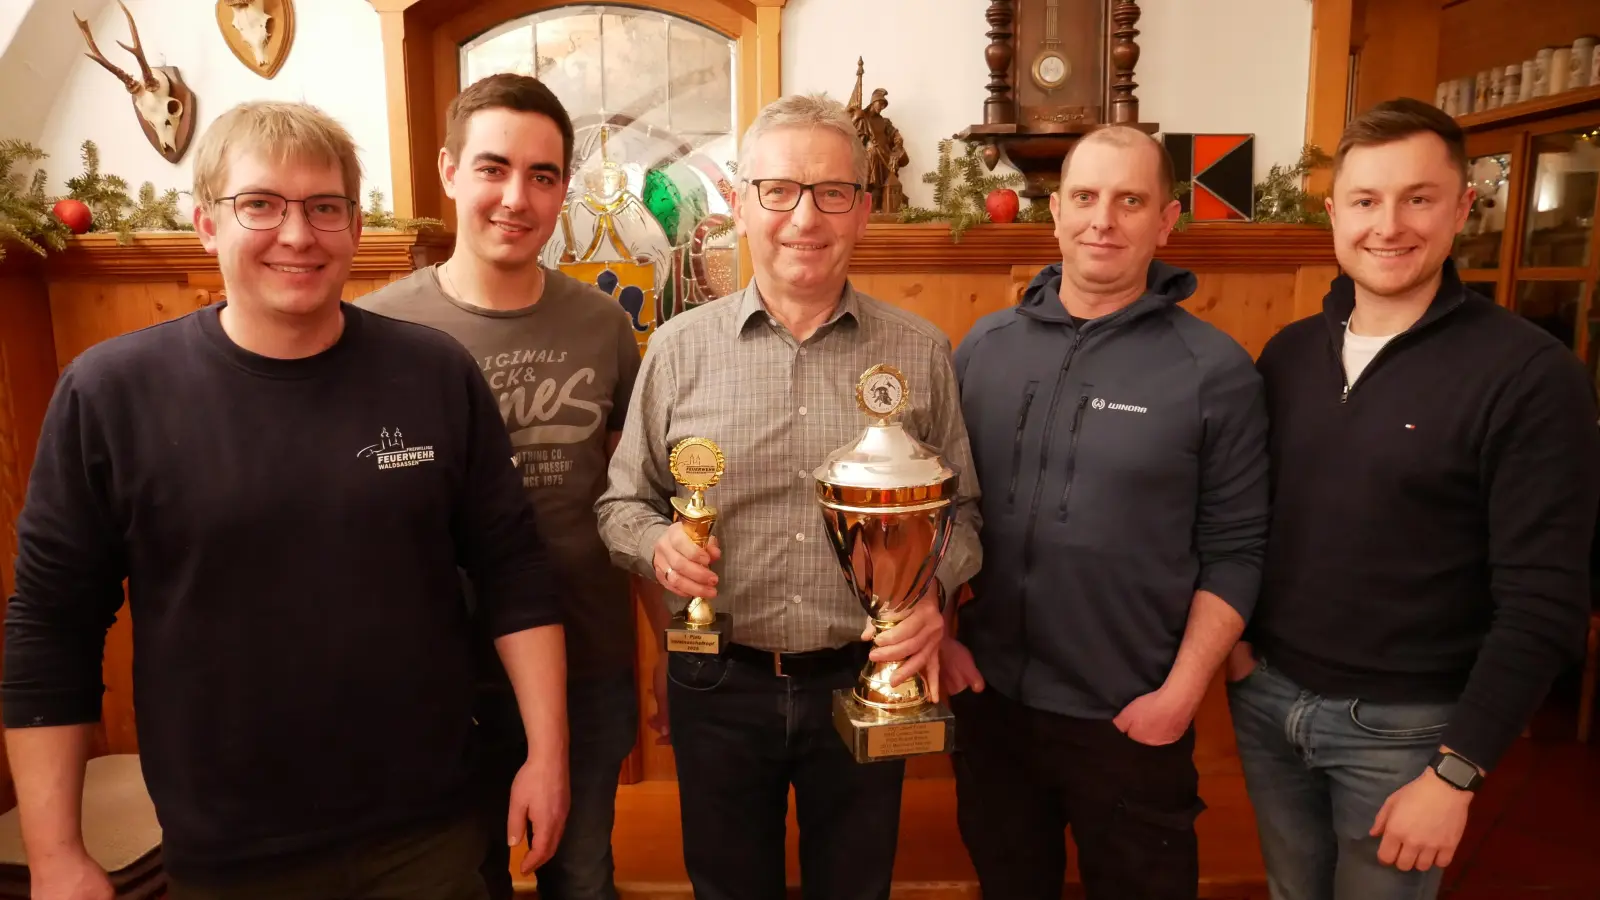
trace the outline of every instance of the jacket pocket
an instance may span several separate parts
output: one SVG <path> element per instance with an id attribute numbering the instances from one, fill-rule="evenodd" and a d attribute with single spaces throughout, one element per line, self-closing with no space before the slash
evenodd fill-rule
<path id="1" fill-rule="evenodd" d="M 1084 417 L 1085 409 L 1089 402 L 1088 385 L 1084 385 L 1084 392 L 1077 398 L 1074 411 L 1069 426 L 1069 442 L 1064 471 L 1064 484 L 1058 510 L 1058 520 L 1064 522 L 1067 517 L 1077 462 L 1077 452 L 1081 434 L 1085 426 Z"/>
<path id="2" fill-rule="evenodd" d="M 1009 489 L 1007 496 L 1007 506 L 1014 506 L 1019 481 L 1025 430 L 1032 403 L 1039 385 L 1039 381 L 1031 381 L 1026 384 L 1016 420 Z"/>

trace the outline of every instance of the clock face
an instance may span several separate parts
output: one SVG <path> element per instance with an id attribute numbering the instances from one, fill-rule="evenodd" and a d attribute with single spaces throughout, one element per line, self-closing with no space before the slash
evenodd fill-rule
<path id="1" fill-rule="evenodd" d="M 1070 66 L 1065 57 L 1056 51 L 1050 50 L 1041 53 L 1036 59 L 1032 69 L 1033 80 L 1042 89 L 1051 90 L 1061 87 L 1066 81 L 1070 73 Z"/>

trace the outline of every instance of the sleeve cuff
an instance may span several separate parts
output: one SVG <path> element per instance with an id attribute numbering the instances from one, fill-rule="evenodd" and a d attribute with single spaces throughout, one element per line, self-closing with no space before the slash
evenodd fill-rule
<path id="1" fill-rule="evenodd" d="M 59 692 L 6 691 L 0 699 L 0 707 L 4 709 L 0 719 L 6 729 L 79 725 L 98 723 L 101 718 L 101 697 L 101 692 L 92 693 L 84 692 L 63 693 Z"/>
<path id="2" fill-rule="evenodd" d="M 1492 772 L 1506 751 L 1521 733 L 1522 727 L 1520 723 L 1508 723 L 1486 716 L 1481 709 L 1465 704 L 1459 704 L 1441 739 L 1441 744 L 1478 766 L 1485 772 Z"/>
<path id="3" fill-rule="evenodd" d="M 657 523 L 646 527 L 642 532 L 637 554 L 633 561 L 633 567 L 638 574 L 654 582 L 656 578 L 654 567 L 654 548 L 661 536 L 671 525 L 664 523 Z"/>
<path id="4" fill-rule="evenodd" d="M 1254 609 L 1259 589 L 1259 572 L 1254 566 L 1227 564 L 1209 566 L 1201 573 L 1198 588 L 1222 598 L 1248 625 Z"/>

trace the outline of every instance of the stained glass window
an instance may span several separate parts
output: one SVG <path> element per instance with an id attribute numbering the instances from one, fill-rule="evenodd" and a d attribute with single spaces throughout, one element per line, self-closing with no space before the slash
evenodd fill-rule
<path id="1" fill-rule="evenodd" d="M 462 86 L 499 71 L 532 75 L 547 83 L 566 106 L 576 130 L 572 181 L 556 232 L 542 253 L 544 263 L 599 286 L 629 310 L 642 351 L 654 329 L 673 315 L 736 290 L 740 282 L 730 202 L 733 162 L 736 157 L 734 40 L 696 23 L 663 13 L 622 6 L 587 4 L 559 7 L 503 24 L 461 45 Z"/>

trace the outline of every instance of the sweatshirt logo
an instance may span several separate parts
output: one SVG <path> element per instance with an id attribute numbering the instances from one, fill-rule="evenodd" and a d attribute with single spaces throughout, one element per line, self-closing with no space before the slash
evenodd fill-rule
<path id="1" fill-rule="evenodd" d="M 364 448 L 357 454 L 358 458 L 372 457 L 376 459 L 377 469 L 382 470 L 415 466 L 434 460 L 434 450 L 431 445 L 406 447 L 399 427 L 392 430 L 385 428 L 380 432 L 380 442 Z"/>
<path id="2" fill-rule="evenodd" d="M 1091 406 L 1097 410 L 1109 410 L 1130 412 L 1142 414 L 1149 412 L 1146 407 L 1113 402 L 1107 402 L 1104 398 L 1096 397 L 1091 402 Z"/>

